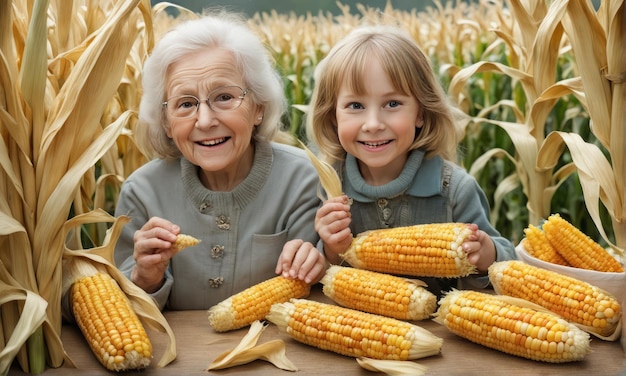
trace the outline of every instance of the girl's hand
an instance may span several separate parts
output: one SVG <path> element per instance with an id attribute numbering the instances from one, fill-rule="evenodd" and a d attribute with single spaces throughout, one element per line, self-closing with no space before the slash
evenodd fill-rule
<path id="1" fill-rule="evenodd" d="M 473 232 L 469 237 L 462 245 L 463 249 L 468 255 L 468 261 L 472 264 L 476 266 L 479 272 L 487 272 L 489 266 L 495 262 L 496 258 L 496 253 L 495 246 L 492 240 L 484 231 L 480 230 L 476 224 L 469 224 L 468 226 Z"/>
<path id="2" fill-rule="evenodd" d="M 346 251 L 352 242 L 353 236 L 349 227 L 351 220 L 350 206 L 348 204 L 348 197 L 344 195 L 329 199 L 317 210 L 315 221 L 315 228 L 324 244 L 324 252 L 329 261 L 333 264 L 339 264 L 341 261 L 340 254 Z"/>
<path id="3" fill-rule="evenodd" d="M 167 220 L 157 217 L 152 217 L 141 229 L 136 231 L 134 235 L 134 251 L 133 256 L 136 264 L 131 273 L 131 281 L 149 293 L 157 291 L 161 286 L 163 282 L 165 272 L 172 256 L 176 253 L 172 246 L 180 232 L 180 227 Z"/>
<path id="4" fill-rule="evenodd" d="M 278 260 L 275 272 L 286 278 L 302 280 L 309 284 L 313 284 L 319 282 L 325 273 L 327 267 L 327 263 L 322 253 L 318 250 L 309 242 L 305 242 L 299 239 L 289 240 L 285 245 Z"/>

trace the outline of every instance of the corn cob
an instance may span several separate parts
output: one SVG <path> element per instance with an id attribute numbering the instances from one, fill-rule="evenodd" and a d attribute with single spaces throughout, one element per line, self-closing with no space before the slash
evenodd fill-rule
<path id="1" fill-rule="evenodd" d="M 567 320 L 585 326 L 586 330 L 606 337 L 611 335 L 615 330 L 621 318 L 621 307 L 617 300 L 609 293 L 588 283 L 562 274 L 526 264 L 520 261 L 505 261 L 492 264 L 489 269 L 489 278 L 494 288 L 497 293 L 522 298 L 537 304 L 559 315 Z"/>
<path id="2" fill-rule="evenodd" d="M 216 331 L 221 332 L 237 329 L 248 325 L 257 320 L 263 320 L 270 310 L 270 307 L 275 303 L 285 302 L 292 298 L 300 298 L 308 296 L 310 292 L 310 285 L 301 280 L 293 279 L 288 279 L 281 276 L 277 276 L 250 287 L 241 292 L 234 295 L 210 308 L 208 312 L 209 325 Z"/>
<path id="3" fill-rule="evenodd" d="M 266 318 L 296 340 L 305 344 L 347 356 L 362 357 L 385 360 L 409 360 L 439 354 L 444 341 L 425 329 L 407 322 L 379 315 L 372 314 L 352 309 L 304 299 L 291 299 L 289 302 L 274 304 Z"/>
<path id="4" fill-rule="evenodd" d="M 569 266 L 569 264 L 555 249 L 548 240 L 545 233 L 539 228 L 530 224 L 525 230 L 524 228 L 525 237 L 523 241 L 524 249 L 532 256 L 540 260 L 551 263 L 565 266 Z"/>
<path id="5" fill-rule="evenodd" d="M 98 273 L 80 278 L 72 284 L 70 297 L 73 315 L 80 329 L 92 350 L 102 365 L 109 370 L 120 371 L 146 368 L 150 363 L 152 356 L 152 345 L 142 325 L 130 304 L 128 299 L 115 280 L 110 275 L 99 272 Z"/>
<path id="6" fill-rule="evenodd" d="M 172 244 L 172 247 L 178 252 L 185 248 L 194 246 L 200 243 L 200 240 L 192 236 L 184 234 L 179 234 L 177 237 L 176 241 Z"/>
<path id="7" fill-rule="evenodd" d="M 466 252 L 460 247 L 472 232 L 464 223 L 435 223 L 386 229 L 374 230 L 357 235 L 354 239 L 350 247 L 342 256 L 352 267 L 386 273 L 426 277 L 463 277 L 475 272 L 475 266 L 469 263 Z"/>
<path id="8" fill-rule="evenodd" d="M 552 313 L 531 308 L 529 302 L 506 296 L 496 296 L 469 290 L 454 290 L 443 297 L 440 301 L 440 306 L 436 314 L 436 321 L 444 325 L 453 333 L 481 345 L 510 354 L 538 361 L 557 363 L 582 360 L 590 350 L 590 341 L 589 334 L 572 324 Z"/>
<path id="9" fill-rule="evenodd" d="M 321 281 L 323 285 L 323 293 L 337 303 L 345 307 L 404 320 L 421 320 L 429 317 L 436 309 L 436 296 L 424 288 L 425 284 L 417 280 L 411 280 L 382 273 L 334 265 L 327 269 Z"/>
<path id="10" fill-rule="evenodd" d="M 579 268 L 604 272 L 624 272 L 623 266 L 600 245 L 563 218 L 558 214 L 553 214 L 544 223 L 542 227 L 548 239 L 552 245 L 571 266 Z"/>

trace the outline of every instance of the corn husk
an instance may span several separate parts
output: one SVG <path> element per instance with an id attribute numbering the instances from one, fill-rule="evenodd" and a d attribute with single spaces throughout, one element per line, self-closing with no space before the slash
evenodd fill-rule
<path id="1" fill-rule="evenodd" d="M 381 360 L 363 357 L 356 358 L 358 364 L 364 369 L 375 372 L 381 372 L 389 376 L 416 376 L 425 375 L 428 369 L 428 368 L 412 361 L 388 360 Z"/>
<path id="2" fill-rule="evenodd" d="M 251 324 L 247 333 L 236 347 L 216 357 L 206 370 L 208 371 L 228 368 L 252 362 L 259 359 L 268 361 L 280 369 L 291 371 L 298 371 L 298 368 L 286 357 L 284 340 L 272 340 L 259 345 L 255 345 L 266 326 L 258 320 Z"/>
<path id="3" fill-rule="evenodd" d="M 308 148 L 301 142 L 300 143 L 301 147 L 305 150 L 308 156 L 316 170 L 319 176 L 322 189 L 325 191 L 327 199 L 342 195 L 342 184 L 338 174 L 334 167 L 319 158 Z M 318 192 L 319 199 L 324 199 L 322 193 Z"/>

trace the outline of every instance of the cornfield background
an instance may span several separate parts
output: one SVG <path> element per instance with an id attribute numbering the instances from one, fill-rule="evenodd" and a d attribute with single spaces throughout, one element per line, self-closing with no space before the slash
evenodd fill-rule
<path id="1" fill-rule="evenodd" d="M 255 14 L 248 22 L 271 49 L 285 81 L 285 94 L 292 106 L 285 118 L 285 131 L 304 141 L 303 117 L 314 83 L 312 71 L 336 41 L 360 23 L 394 23 L 406 28 L 427 53 L 452 103 L 467 115 L 459 125 L 464 137 L 459 146 L 463 157 L 459 162 L 473 174 L 490 198 L 493 225 L 516 244 L 523 236 L 523 229 L 556 212 L 622 258 L 626 240 L 626 168 L 623 151 L 626 141 L 626 52 L 623 47 L 626 34 L 625 1 L 602 1 L 597 9 L 587 0 L 483 0 L 473 4 L 462 2 L 439 3 L 423 12 L 399 11 L 388 4 L 384 10 L 358 5 L 355 10 L 339 3 L 339 15 L 321 13 L 304 15 L 269 13 Z M 132 140 L 141 93 L 141 68 L 155 41 L 176 22 L 199 15 L 169 3 L 150 4 L 148 0 L 18 0 L 0 2 L 0 247 L 0 300 L 2 320 L 0 327 L 0 372 L 5 374 L 15 358 L 23 369 L 37 374 L 45 365 L 34 361 L 36 344 L 44 338 L 46 365 L 56 367 L 62 363 L 61 324 L 62 260 L 73 252 L 111 246 L 106 230 L 119 221 L 111 216 L 122 181 L 148 159 Z"/>

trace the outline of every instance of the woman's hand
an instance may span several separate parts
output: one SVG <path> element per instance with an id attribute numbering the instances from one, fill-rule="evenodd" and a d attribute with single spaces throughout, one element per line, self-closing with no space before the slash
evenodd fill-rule
<path id="1" fill-rule="evenodd" d="M 353 236 L 349 227 L 351 220 L 350 206 L 348 204 L 348 197 L 345 195 L 329 199 L 317 210 L 315 221 L 315 228 L 324 244 L 324 252 L 330 263 L 334 264 L 338 264 L 342 261 L 339 255 L 347 250 L 352 241 Z"/>
<path id="2" fill-rule="evenodd" d="M 468 261 L 472 264 L 476 266 L 479 272 L 487 272 L 489 266 L 495 262 L 496 258 L 496 252 L 494 243 L 488 234 L 478 228 L 477 224 L 468 224 L 469 228 L 473 231 L 467 240 L 462 245 L 463 249 L 468 255 Z"/>
<path id="3" fill-rule="evenodd" d="M 305 283 L 312 284 L 319 282 L 325 273 L 328 266 L 323 254 L 318 250 L 309 242 L 305 242 L 299 239 L 295 239 L 289 241 L 285 244 L 278 260 L 275 272 L 280 275 L 286 278 L 303 280 Z"/>
<path id="4" fill-rule="evenodd" d="M 134 235 L 134 251 L 133 256 L 136 264 L 131 273 L 131 281 L 149 293 L 157 291 L 162 285 L 166 269 L 172 256 L 176 253 L 172 246 L 180 231 L 180 227 L 162 218 L 156 217 L 152 217 L 141 229 L 136 231 Z"/>

